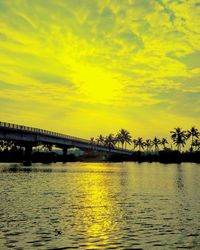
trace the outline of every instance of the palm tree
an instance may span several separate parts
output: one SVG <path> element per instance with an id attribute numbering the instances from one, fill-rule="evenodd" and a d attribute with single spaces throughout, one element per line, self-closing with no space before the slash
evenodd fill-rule
<path id="1" fill-rule="evenodd" d="M 197 151 L 200 151 L 200 140 L 198 140 L 197 145 Z"/>
<path id="2" fill-rule="evenodd" d="M 161 143 L 161 144 L 163 147 L 164 150 L 166 148 L 166 144 L 168 144 L 168 142 L 166 138 L 162 138 Z"/>
<path id="3" fill-rule="evenodd" d="M 190 148 L 192 152 L 193 150 L 193 144 L 194 138 L 198 138 L 199 137 L 199 133 L 198 129 L 193 126 L 190 130 L 187 131 L 187 137 L 190 138 L 191 136 L 191 148 Z"/>
<path id="4" fill-rule="evenodd" d="M 100 145 L 98 144 L 103 145 L 104 143 L 104 139 L 105 139 L 103 135 L 101 134 L 97 137 L 96 142 L 97 140 L 97 145 Z"/>
<path id="5" fill-rule="evenodd" d="M 122 145 L 122 149 L 124 144 L 125 146 L 125 150 L 126 148 L 127 143 L 130 144 L 131 144 L 132 138 L 129 131 L 125 130 L 126 129 L 121 129 L 117 135 L 117 136 L 120 141 Z"/>
<path id="6" fill-rule="evenodd" d="M 199 151 L 200 149 L 200 140 L 199 139 L 195 139 L 192 144 L 191 146 L 194 147 L 195 151 Z"/>
<path id="7" fill-rule="evenodd" d="M 132 141 L 133 145 L 133 149 L 137 148 L 137 139 L 133 139 Z"/>
<path id="8" fill-rule="evenodd" d="M 186 141 L 188 138 L 187 133 L 186 135 L 186 131 L 184 131 L 179 127 L 175 128 L 174 127 L 174 131 L 170 131 L 171 135 L 172 133 L 171 137 L 173 141 L 173 142 L 177 147 L 178 151 L 182 152 L 181 151 L 181 147 L 184 147 L 186 143 Z"/>
<path id="9" fill-rule="evenodd" d="M 90 137 L 90 143 L 93 144 L 95 143 L 95 141 L 94 137 Z"/>
<path id="10" fill-rule="evenodd" d="M 142 138 L 140 137 L 138 137 L 138 139 L 133 140 L 134 145 L 134 149 L 138 147 L 139 149 L 140 152 L 142 148 L 143 150 L 144 148 L 144 143 Z"/>
<path id="11" fill-rule="evenodd" d="M 147 139 L 144 143 L 144 145 L 146 146 L 148 153 L 150 150 L 152 145 L 152 141 L 149 139 Z"/>
<path id="12" fill-rule="evenodd" d="M 109 149 L 109 151 L 113 148 L 114 148 L 116 141 L 114 136 L 112 135 L 114 134 L 108 134 L 110 135 L 106 136 L 104 142 L 105 140 L 105 147 L 106 145 Z"/>
<path id="13" fill-rule="evenodd" d="M 155 147 L 155 151 L 159 151 L 159 144 L 161 144 L 161 141 L 156 137 L 152 140 L 152 145 Z"/>
<path id="14" fill-rule="evenodd" d="M 125 143 L 123 135 L 123 131 L 122 130 L 124 129 L 121 129 L 118 133 L 116 137 L 117 137 L 118 142 L 120 142 L 122 147 L 123 150 L 124 143 Z M 121 134 L 121 132 L 122 132 L 122 133 Z"/>
<path id="15" fill-rule="evenodd" d="M 117 133 L 115 137 L 115 138 L 117 145 L 118 149 L 119 147 L 120 142 L 122 145 L 124 142 L 122 139 L 121 133 Z"/>

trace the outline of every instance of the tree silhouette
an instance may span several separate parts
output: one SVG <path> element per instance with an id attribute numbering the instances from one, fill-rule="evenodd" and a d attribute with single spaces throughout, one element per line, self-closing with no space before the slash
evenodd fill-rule
<path id="1" fill-rule="evenodd" d="M 132 138 L 129 132 L 125 129 L 120 129 L 120 130 L 115 137 L 112 133 L 105 137 L 101 134 L 94 141 L 94 137 L 91 137 L 90 141 L 92 146 L 96 145 L 100 145 L 109 147 L 110 149 L 115 147 L 116 143 L 119 149 L 119 147 L 120 143 L 122 147 L 121 148 L 126 150 L 126 146 L 132 142 L 134 146 L 133 148 L 138 150 L 141 151 L 145 149 L 148 152 L 150 152 L 153 146 L 155 151 L 159 151 L 159 147 L 161 144 L 164 151 L 166 149 L 166 145 L 169 144 L 168 140 L 165 138 L 160 139 L 156 137 L 153 140 L 149 139 L 143 140 L 142 136 L 137 138 L 138 139 L 132 139 Z M 186 145 L 186 141 L 190 138 L 191 138 L 191 149 L 196 151 L 200 150 L 200 138 L 199 140 L 200 134 L 198 130 L 198 129 L 193 126 L 190 130 L 187 131 L 183 130 L 179 127 L 174 128 L 174 130 L 170 131 L 172 142 L 176 145 L 177 149 L 181 152 L 182 148 Z M 10 148 L 10 143 L 6 142 L 7 143 L 0 142 L 0 148 L 1 150 L 4 146 L 6 148 Z"/>
<path id="2" fill-rule="evenodd" d="M 199 151 L 200 149 L 200 140 L 199 139 L 195 139 L 192 144 L 191 146 L 194 147 L 195 151 Z"/>
<path id="3" fill-rule="evenodd" d="M 142 138 L 143 137 L 138 137 L 138 139 L 133 140 L 134 146 L 134 148 L 137 148 L 138 146 L 140 152 L 142 148 L 143 150 L 145 145 Z"/>
<path id="4" fill-rule="evenodd" d="M 114 148 L 116 141 L 114 136 L 112 135 L 114 134 L 109 134 L 109 135 L 105 137 L 105 147 L 106 145 L 109 149 L 109 151 L 113 148 Z"/>
<path id="5" fill-rule="evenodd" d="M 152 143 L 151 139 L 147 139 L 144 143 L 145 147 L 146 145 L 147 152 L 150 152 L 152 144 Z"/>
<path id="6" fill-rule="evenodd" d="M 131 144 L 131 137 L 130 132 L 124 129 L 121 129 L 117 135 L 118 140 L 121 142 L 122 145 L 122 149 L 125 144 L 125 150 L 126 148 L 127 143 L 130 144 Z"/>
<path id="7" fill-rule="evenodd" d="M 90 140 L 91 149 L 93 149 L 95 144 L 95 140 L 94 137 L 91 137 Z"/>
<path id="8" fill-rule="evenodd" d="M 166 144 L 168 144 L 168 142 L 166 138 L 162 138 L 161 143 L 161 144 L 163 147 L 164 150 L 166 148 Z"/>
<path id="9" fill-rule="evenodd" d="M 152 140 L 152 144 L 154 147 L 155 151 L 159 151 L 159 146 L 161 143 L 161 141 L 156 137 Z"/>
<path id="10" fill-rule="evenodd" d="M 190 138 L 191 136 L 191 146 L 190 150 L 193 151 L 193 144 L 194 138 L 198 138 L 199 137 L 199 133 L 198 129 L 193 126 L 190 130 L 187 131 L 187 137 Z"/>
<path id="11" fill-rule="evenodd" d="M 181 151 L 181 147 L 184 147 L 186 143 L 186 141 L 188 138 L 186 131 L 184 131 L 179 127 L 175 128 L 174 127 L 174 131 L 170 131 L 172 140 L 173 142 L 177 147 L 178 151 L 182 152 Z"/>
<path id="12" fill-rule="evenodd" d="M 122 140 L 122 137 L 120 132 L 118 132 L 115 137 L 115 138 L 117 145 L 118 149 L 119 147 L 120 142 L 122 145 L 124 142 L 124 140 Z"/>
<path id="13" fill-rule="evenodd" d="M 97 145 L 104 145 L 105 138 L 104 137 L 101 133 L 97 138 L 96 141 L 97 141 Z"/>

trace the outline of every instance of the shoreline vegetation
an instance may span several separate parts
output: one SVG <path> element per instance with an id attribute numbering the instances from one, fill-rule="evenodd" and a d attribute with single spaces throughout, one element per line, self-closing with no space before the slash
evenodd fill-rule
<path id="1" fill-rule="evenodd" d="M 168 152 L 164 151 L 160 151 L 155 154 L 144 154 L 143 152 L 137 151 L 138 152 L 133 152 L 133 154 L 129 156 L 121 155 L 109 155 L 93 154 L 81 156 L 77 156 L 70 154 L 64 157 L 53 152 L 39 152 L 32 154 L 31 159 L 31 163 L 42 163 L 46 164 L 56 162 L 118 162 L 129 161 L 143 163 L 141 162 L 146 162 L 153 163 L 151 162 L 168 163 L 178 163 L 187 162 L 196 163 L 200 163 L 200 152 L 184 152 L 180 153 L 179 151 L 174 151 Z M 16 151 L 14 155 L 13 152 L 8 152 L 5 154 L 0 153 L 0 163 L 15 163 L 19 162 L 20 163 L 24 161 L 23 154 L 18 154 L 20 153 Z"/>
<path id="2" fill-rule="evenodd" d="M 100 134 L 97 138 L 91 137 L 90 139 L 91 145 L 91 149 L 87 152 L 81 155 L 70 154 L 64 155 L 60 155 L 53 151 L 53 145 L 38 145 L 38 148 L 42 149 L 42 151 L 34 151 L 31 156 L 31 161 L 34 162 L 48 163 L 55 162 L 72 162 L 76 161 L 87 162 L 100 162 L 104 161 L 111 162 L 132 161 L 139 162 L 149 162 L 172 163 L 191 162 L 200 163 L 200 133 L 197 128 L 193 127 L 189 130 L 183 130 L 178 127 L 170 132 L 172 142 L 175 148 L 167 147 L 169 144 L 168 139 L 155 137 L 152 139 L 143 139 L 142 137 L 134 138 L 133 139 L 128 130 L 122 129 L 115 135 L 111 134 L 104 136 Z M 18 145 L 13 141 L 6 141 L 0 140 L 0 162 L 24 162 L 24 150 L 23 146 Z M 127 150 L 127 145 L 132 148 L 132 154 L 128 156 L 126 155 L 116 155 L 109 153 L 103 153 L 95 151 L 95 146 L 100 145 L 107 147 L 110 150 L 114 148 L 118 148 L 123 150 Z M 187 146 L 188 150 L 182 150 Z"/>

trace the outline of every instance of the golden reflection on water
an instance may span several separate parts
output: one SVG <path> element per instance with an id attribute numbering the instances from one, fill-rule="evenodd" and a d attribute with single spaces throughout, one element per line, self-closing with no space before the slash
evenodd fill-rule
<path id="1" fill-rule="evenodd" d="M 116 214 L 120 215 L 119 214 L 117 202 L 114 196 L 119 192 L 121 188 L 119 174 L 116 179 L 113 175 L 112 185 L 110 185 L 110 179 L 109 175 L 113 173 L 109 173 L 109 166 L 105 166 L 104 172 L 102 172 L 102 166 L 97 166 L 96 164 L 95 169 L 97 171 L 88 173 L 85 179 L 83 178 L 81 183 L 77 183 L 79 186 L 79 192 L 82 187 L 80 199 L 75 203 L 79 203 L 79 210 L 78 208 L 74 219 L 77 226 L 77 231 L 83 230 L 87 235 L 88 242 L 87 247 L 93 249 L 97 244 L 96 240 L 101 243 L 101 245 L 107 244 L 109 236 L 109 231 L 118 230 L 116 227 Z M 115 190 L 111 190 L 114 185 Z"/>

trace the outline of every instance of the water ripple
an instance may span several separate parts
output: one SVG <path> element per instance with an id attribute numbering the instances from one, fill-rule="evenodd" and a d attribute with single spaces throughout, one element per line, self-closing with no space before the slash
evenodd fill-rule
<path id="1" fill-rule="evenodd" d="M 30 168 L 25 168 L 16 164 L 6 164 L 0 167 L 0 191 L 1 195 L 0 212 L 0 249 L 34 249 L 38 250 L 49 249 L 159 249 L 200 249 L 200 214 L 199 205 L 200 195 L 198 191 L 200 187 L 200 170 L 199 165 L 187 164 L 175 165 L 150 164 L 122 163 L 105 164 L 83 163 L 46 165 L 38 164 L 34 165 Z"/>

